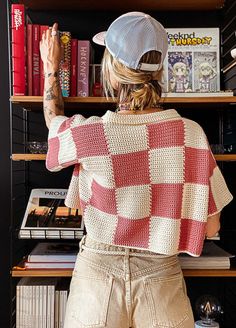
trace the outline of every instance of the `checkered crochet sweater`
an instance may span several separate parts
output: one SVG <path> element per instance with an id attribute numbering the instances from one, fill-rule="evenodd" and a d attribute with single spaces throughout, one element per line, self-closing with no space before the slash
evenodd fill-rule
<path id="1" fill-rule="evenodd" d="M 207 217 L 217 213 L 232 200 L 232 196 L 210 150 L 206 135 L 200 126 L 194 121 L 181 117 L 175 109 L 169 109 L 160 112 L 138 115 L 124 115 L 107 111 L 103 117 L 94 116 L 87 119 L 78 114 L 70 118 L 63 116 L 58 116 L 53 119 L 50 126 L 48 143 L 49 149 L 47 154 L 46 165 L 50 171 L 58 171 L 71 165 L 75 166 L 65 205 L 74 208 L 82 207 L 87 233 L 92 239 L 109 244 L 149 250 L 157 253 L 169 255 L 185 252 L 194 256 L 199 256 L 202 250 L 205 234 Z"/>

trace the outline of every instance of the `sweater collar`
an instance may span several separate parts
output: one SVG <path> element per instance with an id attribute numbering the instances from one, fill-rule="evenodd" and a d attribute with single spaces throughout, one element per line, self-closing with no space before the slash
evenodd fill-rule
<path id="1" fill-rule="evenodd" d="M 117 113 L 108 110 L 102 118 L 105 124 L 106 123 L 110 123 L 125 124 L 129 125 L 142 124 L 148 123 L 157 122 L 170 119 L 179 118 L 181 117 L 175 109 L 167 109 L 169 110 L 164 110 L 152 113 L 144 114 L 130 114 L 124 115 Z"/>

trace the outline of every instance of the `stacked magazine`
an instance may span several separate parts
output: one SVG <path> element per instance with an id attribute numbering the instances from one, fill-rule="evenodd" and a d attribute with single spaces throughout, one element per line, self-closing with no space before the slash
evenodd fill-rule
<path id="1" fill-rule="evenodd" d="M 36 246 L 27 257 L 26 261 L 24 263 L 24 267 L 27 269 L 73 269 L 75 264 L 76 259 L 79 249 L 79 243 L 52 243 L 46 242 L 48 243 L 38 243 Z"/>
<path id="2" fill-rule="evenodd" d="M 64 239 L 77 239 L 82 237 L 84 233 L 84 225 L 80 209 L 72 209 L 65 206 L 64 201 L 67 194 L 67 189 L 33 189 L 31 192 L 21 227 L 19 233 L 19 238 Z"/>
<path id="3" fill-rule="evenodd" d="M 48 278 L 24 277 L 18 283 L 16 289 L 16 328 L 27 327 L 31 328 L 36 327 L 58 328 L 62 328 L 64 323 L 64 319 L 69 287 L 69 280 L 56 278 Z"/>
<path id="4" fill-rule="evenodd" d="M 193 257 L 187 254 L 180 254 L 179 257 L 180 262 L 182 269 L 229 269 L 230 267 L 230 258 L 234 257 L 235 256 L 227 252 L 212 241 L 205 241 L 203 249 L 203 251 L 200 257 Z"/>

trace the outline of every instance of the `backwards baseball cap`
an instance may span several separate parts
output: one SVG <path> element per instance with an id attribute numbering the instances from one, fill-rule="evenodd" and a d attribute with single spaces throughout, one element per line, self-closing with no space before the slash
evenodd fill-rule
<path id="1" fill-rule="evenodd" d="M 149 15 L 141 12 L 129 12 L 119 17 L 111 24 L 106 32 L 100 32 L 93 37 L 93 41 L 98 44 L 106 46 L 111 55 L 126 66 L 133 69 L 138 69 L 146 71 L 156 71 L 161 69 L 168 47 L 168 40 L 167 33 L 163 26 L 155 19 Z M 161 59 L 159 64 L 140 63 L 141 57 L 146 53 L 153 50 L 161 53 Z"/>

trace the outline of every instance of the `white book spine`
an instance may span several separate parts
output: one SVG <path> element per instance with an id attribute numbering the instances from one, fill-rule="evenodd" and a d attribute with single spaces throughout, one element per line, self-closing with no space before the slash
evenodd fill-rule
<path id="1" fill-rule="evenodd" d="M 21 311 L 20 306 L 20 287 L 18 284 L 16 287 L 16 328 L 20 328 L 20 309 Z"/>
<path id="2" fill-rule="evenodd" d="M 38 319 L 39 318 L 38 322 L 39 324 L 39 328 L 43 328 L 43 322 L 42 318 L 43 314 L 43 287 L 42 285 L 38 285 L 39 293 L 39 310 L 38 315 L 39 315 Z"/>
<path id="3" fill-rule="evenodd" d="M 43 287 L 43 313 L 42 317 L 43 321 L 43 328 L 47 328 L 47 307 L 48 303 L 47 296 L 47 292 L 48 286 L 46 285 L 41 286 Z"/>
<path id="4" fill-rule="evenodd" d="M 63 317 L 63 308 L 64 294 L 63 296 L 62 290 L 60 290 L 59 297 L 59 328 L 63 328 L 63 322 L 64 324 Z"/>
<path id="5" fill-rule="evenodd" d="M 55 306 L 54 319 L 55 323 L 54 326 L 55 328 L 59 328 L 59 290 L 55 290 L 55 304 L 54 302 Z"/>

